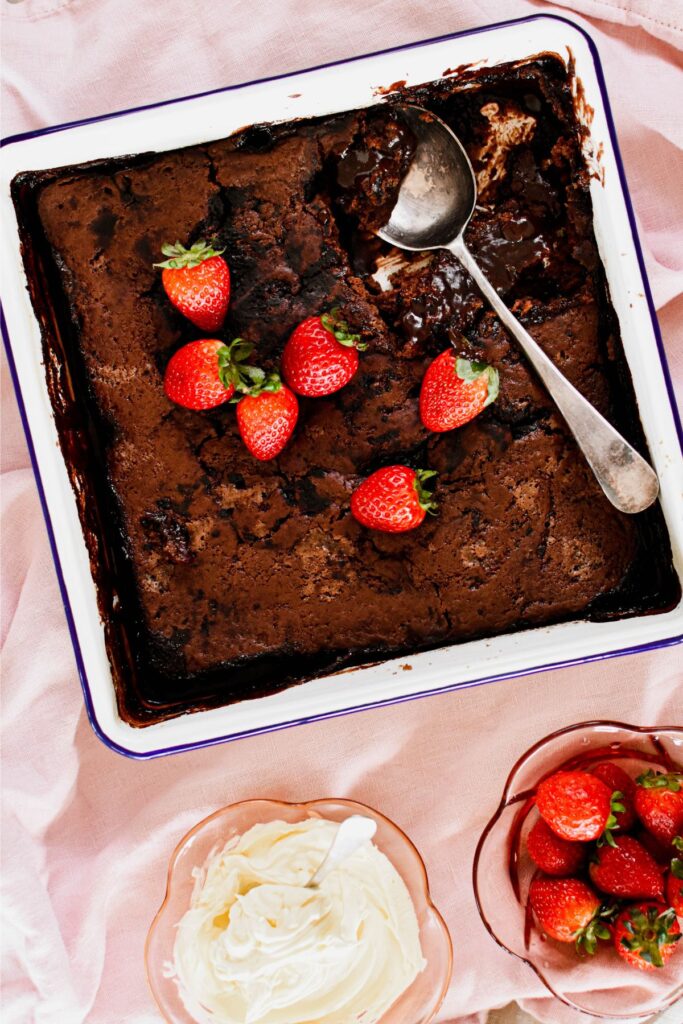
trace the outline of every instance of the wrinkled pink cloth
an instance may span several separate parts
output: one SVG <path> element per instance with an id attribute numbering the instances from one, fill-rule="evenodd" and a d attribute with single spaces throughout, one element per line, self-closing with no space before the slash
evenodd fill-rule
<path id="1" fill-rule="evenodd" d="M 104 748 L 88 727 L 41 513 L 6 369 L 3 364 L 2 582 L 3 916 L 3 1021 L 7 1024 L 155 1024 L 161 1020 L 146 986 L 142 954 L 146 932 L 163 894 L 168 856 L 180 836 L 201 817 L 231 801 L 258 796 L 303 800 L 327 795 L 348 796 L 376 805 L 414 837 L 426 859 L 436 902 L 444 913 L 455 942 L 455 975 L 439 1021 L 482 1024 L 489 1009 L 516 999 L 545 1023 L 578 1019 L 548 997 L 535 975 L 495 945 L 479 922 L 469 877 L 476 840 L 499 797 L 505 777 L 519 754 L 549 731 L 582 720 L 614 716 L 640 724 L 683 722 L 681 648 L 513 680 L 143 764 L 126 760 Z M 569 0 L 560 7 L 523 0 L 374 0 L 297 0 L 141 3 L 136 0 L 2 0 L 4 65 L 2 104 L 3 135 L 281 72 L 543 10 L 571 16 L 593 33 L 601 53 L 672 373 L 680 391 L 683 380 L 683 122 L 681 118 L 683 13 L 678 0 Z"/>

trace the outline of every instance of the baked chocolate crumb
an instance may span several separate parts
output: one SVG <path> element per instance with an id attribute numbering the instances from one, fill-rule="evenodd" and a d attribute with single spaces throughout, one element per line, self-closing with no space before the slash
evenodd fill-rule
<path id="1" fill-rule="evenodd" d="M 450 253 L 396 254 L 371 234 L 388 210 L 411 158 L 413 142 L 385 103 L 378 108 L 282 125 L 254 125 L 228 139 L 163 154 L 148 154 L 17 176 L 12 185 L 32 301 L 43 330 L 48 381 L 66 461 L 77 492 L 123 718 L 135 725 L 274 691 L 296 681 L 369 661 L 569 619 L 615 617 L 664 610 L 680 595 L 660 508 L 629 518 L 605 499 L 556 409 L 513 343 Z M 513 308 L 558 366 L 640 451 L 647 452 L 593 231 L 588 180 L 567 69 L 557 57 L 543 55 L 522 64 L 473 69 L 399 94 L 443 117 L 463 139 L 477 173 L 480 199 L 466 237 L 471 249 Z M 200 333 L 169 306 L 152 263 L 164 241 L 191 241 L 213 237 L 231 265 L 233 296 L 223 335 L 254 342 L 263 368 L 276 369 L 287 336 L 301 320 L 337 305 L 369 346 L 350 385 L 326 399 L 303 400 L 295 438 L 274 462 L 256 463 L 241 444 L 230 405 L 202 414 L 170 405 L 162 388 L 163 369 L 174 350 Z M 443 435 L 428 434 L 417 415 L 420 384 L 429 361 L 449 345 L 500 370 L 500 399 L 466 427 Z M 406 536 L 374 533 L 362 529 L 349 512 L 350 492 L 374 468 L 397 462 L 437 469 L 440 513 Z M 384 291 L 374 275 L 384 267 Z"/>

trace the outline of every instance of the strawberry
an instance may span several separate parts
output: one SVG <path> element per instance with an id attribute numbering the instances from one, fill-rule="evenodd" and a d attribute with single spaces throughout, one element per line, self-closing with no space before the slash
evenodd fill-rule
<path id="1" fill-rule="evenodd" d="M 634 804 L 636 785 L 632 778 L 621 768 L 612 762 L 600 762 L 591 769 L 591 773 L 595 775 L 609 787 L 611 791 L 620 793 L 619 801 L 624 807 L 624 811 L 615 811 L 617 826 L 622 832 L 629 831 L 635 823 L 636 817 Z"/>
<path id="2" fill-rule="evenodd" d="M 667 875 L 665 891 L 665 901 L 668 907 L 672 907 L 678 918 L 683 918 L 683 872 L 680 877 L 671 872 Z"/>
<path id="3" fill-rule="evenodd" d="M 602 891 L 616 896 L 632 898 L 663 897 L 663 880 L 661 871 L 656 862 L 640 843 L 628 835 L 616 837 L 615 845 L 606 845 L 598 848 L 594 859 L 589 866 L 589 872 L 592 882 Z"/>
<path id="4" fill-rule="evenodd" d="M 427 512 L 434 512 L 437 506 L 432 500 L 431 491 L 425 488 L 425 482 L 437 475 L 435 471 L 417 470 L 401 465 L 384 467 L 372 474 L 357 487 L 351 498 L 351 512 L 360 524 L 366 527 L 392 533 L 402 532 L 413 529 L 422 523 Z"/>
<path id="5" fill-rule="evenodd" d="M 582 843 L 570 842 L 561 838 L 552 831 L 543 818 L 539 818 L 530 831 L 527 838 L 527 848 L 530 856 L 536 865 L 545 873 L 552 876 L 564 877 L 574 874 L 581 866 L 586 856 L 586 848 Z"/>
<path id="6" fill-rule="evenodd" d="M 196 242 L 188 251 L 180 242 L 162 245 L 162 252 L 168 259 L 153 266 L 162 268 L 162 284 L 171 303 L 200 330 L 211 331 L 219 329 L 225 320 L 230 298 L 230 272 L 227 264 L 221 255 L 223 249 L 217 250 L 203 241 Z"/>
<path id="7" fill-rule="evenodd" d="M 169 361 L 164 376 L 164 389 L 168 398 L 177 404 L 193 410 L 204 410 L 216 407 L 231 399 L 236 390 L 245 391 L 251 386 L 264 380 L 265 376 L 262 370 L 244 363 L 254 349 L 252 345 L 238 338 L 228 345 L 217 339 L 200 340 L 188 343 L 176 351 Z"/>
<path id="8" fill-rule="evenodd" d="M 420 415 L 424 426 L 429 430 L 437 432 L 449 431 L 470 421 L 497 398 L 499 390 L 499 376 L 497 370 L 485 364 L 458 357 L 452 348 L 442 353 L 429 365 L 423 379 L 419 401 Z"/>
<path id="9" fill-rule="evenodd" d="M 627 963 L 638 969 L 648 971 L 663 967 L 672 955 L 681 936 L 680 928 L 673 909 L 655 901 L 645 901 L 629 907 L 619 914 L 614 924 L 613 939 L 616 950 Z"/>
<path id="10" fill-rule="evenodd" d="M 611 908 L 603 908 L 595 892 L 585 883 L 577 879 L 541 878 L 532 880 L 529 890 L 529 901 L 541 929 L 550 937 L 564 943 L 574 943 L 578 952 L 594 953 L 599 939 L 607 939 L 611 936 L 605 922 L 612 914 Z"/>
<path id="11" fill-rule="evenodd" d="M 561 771 L 545 779 L 538 787 L 536 801 L 539 812 L 553 831 L 562 838 L 571 841 L 589 841 L 597 839 L 606 832 L 608 836 L 616 824 L 613 812 L 611 790 L 599 778 L 582 771 Z"/>
<path id="12" fill-rule="evenodd" d="M 296 327 L 285 346 L 282 359 L 283 376 L 289 387 L 299 395 L 313 397 L 329 395 L 343 388 L 356 373 L 359 363 L 358 352 L 368 347 L 360 342 L 360 336 L 349 332 L 348 324 L 339 317 L 339 308 L 333 308 L 330 313 L 308 318 Z"/>
<path id="13" fill-rule="evenodd" d="M 666 881 L 666 901 L 675 911 L 677 916 L 683 918 L 683 860 L 679 857 L 675 857 L 671 859 L 670 869 Z M 683 837 L 678 836 L 673 839 L 673 844 L 678 851 L 683 851 Z"/>
<path id="14" fill-rule="evenodd" d="M 663 845 L 654 835 L 642 826 L 635 831 L 634 836 L 638 841 L 650 854 L 663 870 L 668 867 L 671 855 L 670 851 L 670 847 Z"/>
<path id="15" fill-rule="evenodd" d="M 651 769 L 637 778 L 637 786 L 635 798 L 635 809 L 644 826 L 663 844 L 670 846 L 674 838 L 683 832 L 683 773 L 656 773 Z"/>
<path id="16" fill-rule="evenodd" d="M 242 439 L 253 456 L 263 461 L 276 457 L 286 445 L 294 430 L 298 416 L 298 405 L 297 398 L 290 389 L 283 384 L 277 374 L 270 374 L 262 384 L 256 384 L 237 404 L 237 422 Z"/>

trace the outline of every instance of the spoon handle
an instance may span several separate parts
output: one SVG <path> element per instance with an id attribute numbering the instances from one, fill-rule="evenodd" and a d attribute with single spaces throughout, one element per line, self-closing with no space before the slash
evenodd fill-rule
<path id="1" fill-rule="evenodd" d="M 363 815 L 353 815 L 341 822 L 331 846 L 325 857 L 313 876 L 307 884 L 308 888 L 318 886 L 329 873 L 353 854 L 356 850 L 374 837 L 378 826 L 374 820 Z"/>
<path id="2" fill-rule="evenodd" d="M 532 364 L 563 416 L 604 492 L 613 505 L 625 513 L 637 513 L 649 507 L 657 498 L 659 487 L 657 476 L 649 465 L 563 375 L 504 303 L 465 245 L 460 235 L 448 248 L 469 273 L 508 331 L 513 335 Z"/>

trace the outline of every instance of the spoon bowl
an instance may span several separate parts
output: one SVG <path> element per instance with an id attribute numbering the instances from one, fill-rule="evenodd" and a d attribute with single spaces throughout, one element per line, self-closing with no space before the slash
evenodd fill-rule
<path id="1" fill-rule="evenodd" d="M 440 118 L 417 106 L 404 106 L 399 109 L 401 117 L 412 131 L 416 141 L 414 157 L 404 178 L 388 223 L 376 233 L 388 243 L 410 251 L 423 251 L 436 248 L 447 248 L 453 240 L 464 231 L 473 213 L 477 196 L 476 179 L 467 153 L 455 134 Z"/>
<path id="2" fill-rule="evenodd" d="M 389 221 L 377 231 L 378 236 L 393 246 L 410 251 L 422 251 L 442 248 L 450 251 L 468 272 L 509 333 L 515 338 L 550 394 L 583 453 L 605 495 L 620 511 L 631 514 L 644 510 L 658 498 L 659 484 L 656 474 L 644 459 L 565 377 L 507 306 L 480 268 L 464 242 L 464 234 L 477 202 L 477 185 L 473 169 L 462 143 L 447 125 L 431 112 L 414 105 L 405 105 L 394 108 L 412 131 L 416 144 L 413 159 L 402 181 Z"/>
<path id="3" fill-rule="evenodd" d="M 333 841 L 325 857 L 307 884 L 307 888 L 317 888 L 327 876 L 361 847 L 372 840 L 377 830 L 377 823 L 371 818 L 364 815 L 354 814 L 342 821 L 338 828 Z"/>

